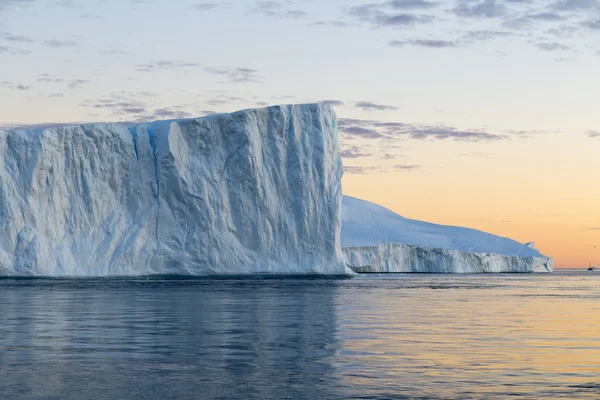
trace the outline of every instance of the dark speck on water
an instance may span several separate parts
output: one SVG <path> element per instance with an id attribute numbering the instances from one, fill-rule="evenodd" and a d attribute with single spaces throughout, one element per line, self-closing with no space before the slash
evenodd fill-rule
<path id="1" fill-rule="evenodd" d="M 0 279 L 0 399 L 161 399 L 501 399 L 509 397 L 528 399 L 557 398 L 600 399 L 600 274 L 560 272 L 546 275 L 363 275 L 351 280 L 276 280 L 104 279 L 82 280 Z"/>

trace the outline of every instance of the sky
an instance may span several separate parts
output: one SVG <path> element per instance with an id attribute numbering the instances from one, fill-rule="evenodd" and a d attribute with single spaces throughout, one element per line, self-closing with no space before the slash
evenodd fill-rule
<path id="1" fill-rule="evenodd" d="M 338 113 L 344 170 L 343 193 L 381 204 L 406 217 L 443 224 L 471 227 L 524 242 L 534 241 L 542 253 L 555 258 L 556 267 L 580 268 L 600 260 L 600 0 L 398 0 L 212 1 L 176 0 L 0 0 L 0 126 L 9 127 L 78 122 L 139 121 L 192 117 L 284 103 L 331 102 Z"/>

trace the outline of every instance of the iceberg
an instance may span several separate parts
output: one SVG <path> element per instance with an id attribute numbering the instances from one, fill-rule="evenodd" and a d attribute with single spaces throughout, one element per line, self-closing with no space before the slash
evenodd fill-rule
<path id="1" fill-rule="evenodd" d="M 35 130 L 0 130 L 0 276 L 82 276 L 304 274 L 339 275 L 354 274 L 345 265 L 340 244 L 342 166 L 338 141 L 336 115 L 326 103 L 267 107 L 192 119 L 136 124 L 93 124 L 44 128 Z"/>
<path id="2" fill-rule="evenodd" d="M 405 218 L 379 205 L 344 195 L 342 210 L 342 225 L 341 242 L 347 265 L 356 272 L 371 272 L 375 273 L 394 272 L 439 273 L 472 273 L 551 272 L 553 268 L 553 260 L 543 255 L 535 249 L 533 243 L 522 244 L 510 239 L 472 229 L 434 224 Z"/>

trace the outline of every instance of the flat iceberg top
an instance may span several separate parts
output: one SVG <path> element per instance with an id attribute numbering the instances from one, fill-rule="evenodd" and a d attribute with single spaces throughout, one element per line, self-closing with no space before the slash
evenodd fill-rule
<path id="1" fill-rule="evenodd" d="M 510 239 L 467 228 L 441 225 L 404 218 L 390 210 L 373 203 L 344 195 L 342 210 L 342 224 L 341 241 L 342 247 L 371 246 L 376 246 L 383 243 L 399 243 L 429 248 L 436 248 L 477 253 L 493 253 L 502 255 L 524 257 L 538 257 L 542 256 L 539 251 Z"/>
<path id="2" fill-rule="evenodd" d="M 202 120 L 219 119 L 230 119 L 234 117 L 239 117 L 245 114 L 253 114 L 305 109 L 316 110 L 326 110 L 333 113 L 333 107 L 326 102 L 315 102 L 313 103 L 285 104 L 251 108 L 239 110 L 229 113 L 215 113 L 197 117 L 166 119 L 162 120 L 129 122 L 117 122 L 113 121 L 97 122 L 54 123 L 10 126 L 0 126 L 0 132 L 10 133 L 11 135 L 34 134 L 40 134 L 46 131 L 66 130 L 104 128 L 110 129 L 127 128 L 134 131 L 138 126 L 143 126 L 147 129 L 152 130 L 165 127 L 172 123 L 176 124 Z"/>

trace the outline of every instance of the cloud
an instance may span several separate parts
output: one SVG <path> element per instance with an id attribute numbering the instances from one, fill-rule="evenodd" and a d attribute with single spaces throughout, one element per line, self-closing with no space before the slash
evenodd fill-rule
<path id="1" fill-rule="evenodd" d="M 373 154 L 363 152 L 361 148 L 358 146 L 353 146 L 351 147 L 343 150 L 341 153 L 342 158 L 359 158 L 368 157 L 372 155 Z"/>
<path id="2" fill-rule="evenodd" d="M 20 49 L 12 47 L 4 46 L 0 46 L 0 54 L 5 54 L 17 56 L 31 54 L 31 51 L 27 50 Z"/>
<path id="3" fill-rule="evenodd" d="M 259 83 L 263 80 L 258 74 L 257 70 L 249 68 L 237 68 L 215 67 L 207 67 L 203 69 L 209 73 L 222 76 L 226 78 L 231 82 L 236 83 L 245 83 L 250 82 L 255 83 Z"/>
<path id="4" fill-rule="evenodd" d="M 420 15 L 412 13 L 392 13 L 380 10 L 374 5 L 363 5 L 350 8 L 347 13 L 352 16 L 357 17 L 360 21 L 368 23 L 375 27 L 407 27 L 419 24 L 424 24 L 433 22 L 434 18 L 432 16 L 424 15 Z"/>
<path id="5" fill-rule="evenodd" d="M 579 11 L 596 10 L 600 7 L 600 3 L 596 0 L 562 0 L 550 5 L 550 9 L 561 11 L 568 11 L 566 12 Z"/>
<path id="6" fill-rule="evenodd" d="M 31 43 L 35 42 L 35 40 L 31 38 L 26 36 L 14 35 L 6 33 L 1 33 L 0 36 L 3 40 L 16 43 Z"/>
<path id="7" fill-rule="evenodd" d="M 79 45 L 77 42 L 70 40 L 47 40 L 42 43 L 46 46 L 54 48 L 69 48 L 76 47 Z"/>
<path id="8" fill-rule="evenodd" d="M 193 6 L 192 7 L 197 10 L 202 11 L 208 11 L 213 10 L 219 8 L 225 7 L 229 5 L 229 3 L 224 2 L 220 3 L 216 3 L 212 2 L 214 3 L 200 3 Z"/>
<path id="9" fill-rule="evenodd" d="M 98 110 L 103 109 L 109 110 L 114 115 L 121 116 L 135 114 L 143 114 L 147 113 L 147 106 L 142 102 L 135 99 L 135 96 L 131 95 L 131 96 L 113 93 L 108 97 L 95 100 L 90 100 L 84 101 L 81 106 L 93 108 Z"/>
<path id="10" fill-rule="evenodd" d="M 79 79 L 74 79 L 69 82 L 68 87 L 72 89 L 78 89 L 86 85 L 91 82 L 89 80 Z"/>
<path id="11" fill-rule="evenodd" d="M 375 25 L 382 27 L 412 26 L 421 23 L 430 23 L 433 21 L 432 17 L 412 14 L 398 14 L 390 15 L 383 14 L 375 16 L 372 20 Z"/>
<path id="12" fill-rule="evenodd" d="M 217 106 L 227 104 L 233 102 L 242 102 L 247 103 L 248 101 L 242 98 L 237 96 L 220 95 L 215 97 L 204 101 L 205 104 L 208 105 L 213 106 Z"/>
<path id="13" fill-rule="evenodd" d="M 325 100 L 321 102 L 321 103 L 329 105 L 336 107 L 343 106 L 345 103 L 343 101 L 337 100 Z"/>
<path id="14" fill-rule="evenodd" d="M 40 76 L 42 77 L 37 79 L 38 82 L 47 83 L 60 83 L 65 82 L 65 80 L 60 78 L 54 78 L 50 75 L 45 73 Z"/>
<path id="15" fill-rule="evenodd" d="M 393 106 L 377 104 L 375 103 L 365 101 L 361 101 L 354 104 L 355 108 L 356 107 L 366 111 L 378 111 L 393 110 L 397 110 L 398 108 Z"/>
<path id="16" fill-rule="evenodd" d="M 129 54 L 129 52 L 125 50 L 114 48 L 116 49 L 110 49 L 102 50 L 98 51 L 98 54 L 103 55 L 125 55 Z"/>
<path id="17" fill-rule="evenodd" d="M 553 28 L 546 31 L 547 33 L 552 35 L 561 37 L 562 38 L 571 37 L 573 36 L 581 30 L 577 27 L 573 26 L 564 25 L 557 28 Z"/>
<path id="18" fill-rule="evenodd" d="M 393 160 L 400 157 L 407 157 L 404 155 L 395 154 L 385 153 L 380 158 L 384 160 Z"/>
<path id="19" fill-rule="evenodd" d="M 533 43 L 535 46 L 541 50 L 546 51 L 565 51 L 570 49 L 568 46 L 560 44 L 556 42 L 544 42 L 540 43 Z"/>
<path id="20" fill-rule="evenodd" d="M 0 11 L 16 6 L 28 6 L 33 4 L 38 0 L 1 0 L 0 3 Z"/>
<path id="21" fill-rule="evenodd" d="M 337 20 L 332 20 L 334 21 L 318 21 L 311 23 L 311 25 L 320 26 L 329 26 L 342 28 L 347 27 L 352 25 L 346 22 Z"/>
<path id="22" fill-rule="evenodd" d="M 504 21 L 503 21 L 501 25 L 505 28 L 513 30 L 526 30 L 531 29 L 534 25 L 533 21 L 529 19 L 525 18 L 521 17 L 523 18 L 511 18 Z"/>
<path id="23" fill-rule="evenodd" d="M 77 89 L 91 82 L 89 80 L 79 79 L 68 80 L 61 78 L 55 78 L 47 74 L 42 74 L 40 78 L 37 79 L 38 82 L 45 83 L 52 83 L 56 84 L 63 83 L 67 83 L 67 86 L 72 89 Z"/>
<path id="24" fill-rule="evenodd" d="M 482 141 L 495 141 L 508 139 L 508 135 L 499 135 L 480 130 L 463 130 L 450 126 L 442 125 L 410 124 L 370 120 L 350 119 L 341 118 L 338 122 L 339 131 L 346 136 L 368 139 L 395 139 L 406 138 L 420 140 L 444 140 L 449 139 L 459 141 L 477 142 Z"/>
<path id="25" fill-rule="evenodd" d="M 83 13 L 85 14 L 80 14 L 80 18 L 85 19 L 99 19 L 101 15 L 95 14 Z"/>
<path id="26" fill-rule="evenodd" d="M 477 31 L 472 31 L 465 33 L 463 37 L 465 40 L 476 41 L 485 41 L 503 37 L 513 36 L 514 34 L 510 32 L 501 31 L 481 30 L 475 30 Z"/>
<path id="27" fill-rule="evenodd" d="M 371 128 L 367 128 L 358 126 L 349 126 L 347 127 L 341 127 L 340 130 L 341 132 L 349 135 L 354 136 L 371 139 L 375 138 L 376 139 L 385 138 L 387 137 L 376 130 Z M 339 122 L 337 127 L 340 127 Z"/>
<path id="28" fill-rule="evenodd" d="M 596 30 L 600 30 L 600 19 L 598 20 L 590 20 L 582 22 L 582 26 L 588 29 Z"/>
<path id="29" fill-rule="evenodd" d="M 441 3 L 429 1 L 421 0 L 392 0 L 387 3 L 394 9 L 401 10 L 428 9 L 440 7 Z"/>
<path id="30" fill-rule="evenodd" d="M 540 135 L 549 134 L 553 134 L 560 133 L 560 131 L 542 130 L 510 130 L 506 133 L 508 134 L 520 138 L 532 138 Z"/>
<path id="31" fill-rule="evenodd" d="M 600 131 L 595 131 L 591 130 L 586 132 L 586 134 L 591 138 L 599 138 L 600 136 Z"/>
<path id="32" fill-rule="evenodd" d="M 283 0 L 281 1 L 260 1 L 256 2 L 255 6 L 250 11 L 250 13 L 256 13 L 275 18 L 298 19 L 306 17 L 307 13 L 301 10 L 292 8 L 291 7 L 294 3 L 291 1 L 287 1 Z"/>
<path id="33" fill-rule="evenodd" d="M 27 90 L 31 89 L 31 86 L 13 82 L 5 81 L 0 81 L 0 87 L 13 90 L 21 90 L 19 91 Z"/>
<path id="34" fill-rule="evenodd" d="M 417 165 L 396 165 L 392 166 L 392 169 L 396 171 L 406 171 L 413 170 L 419 168 L 421 168 L 421 166 Z"/>
<path id="35" fill-rule="evenodd" d="M 178 109 L 166 108 L 160 108 L 154 110 L 151 114 L 144 116 L 144 120 L 151 120 L 172 119 L 183 119 L 192 117 L 192 114 L 186 111 Z"/>
<path id="36" fill-rule="evenodd" d="M 548 21 L 562 21 L 566 19 L 565 17 L 559 14 L 551 12 L 540 12 L 538 13 L 530 14 L 525 17 L 529 19 L 531 20 Z"/>
<path id="37" fill-rule="evenodd" d="M 454 48 L 459 46 L 458 42 L 442 40 L 422 39 L 408 39 L 410 40 L 396 41 L 391 41 L 387 44 L 392 47 L 399 47 L 412 46 L 438 49 L 445 48 Z"/>
<path id="38" fill-rule="evenodd" d="M 136 71 L 143 72 L 153 72 L 163 70 L 170 70 L 192 68 L 201 67 L 201 64 L 190 62 L 183 62 L 172 60 L 162 60 L 154 63 L 148 64 L 139 64 L 135 66 Z"/>
<path id="39" fill-rule="evenodd" d="M 506 14 L 507 11 L 505 6 L 501 3 L 499 3 L 495 0 L 484 0 L 480 2 L 476 2 L 465 0 L 460 0 L 457 5 L 452 11 L 458 16 L 468 18 L 493 18 L 500 17 Z"/>
<path id="40" fill-rule="evenodd" d="M 384 173 L 395 172 L 410 171 L 415 170 L 422 167 L 418 165 L 404 165 L 400 164 L 389 167 L 383 166 L 372 166 L 374 165 L 366 166 L 356 166 L 344 165 L 344 173 L 358 175 L 363 174 Z"/>
<path id="41" fill-rule="evenodd" d="M 381 169 L 377 167 L 354 166 L 352 166 L 344 165 L 343 170 L 344 168 L 344 173 L 351 174 L 367 174 L 372 173 L 381 172 Z"/>
<path id="42" fill-rule="evenodd" d="M 589 228 L 584 228 L 585 230 L 600 231 L 600 227 L 591 227 Z"/>

